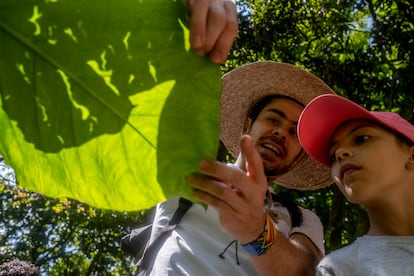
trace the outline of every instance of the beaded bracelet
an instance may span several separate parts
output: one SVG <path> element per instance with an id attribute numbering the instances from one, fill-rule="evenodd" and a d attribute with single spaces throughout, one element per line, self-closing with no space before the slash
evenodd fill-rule
<path id="1" fill-rule="evenodd" d="M 260 256 L 266 253 L 269 248 L 271 247 L 275 240 L 277 235 L 277 231 L 273 222 L 269 214 L 267 212 L 266 214 L 266 218 L 264 228 L 264 230 L 260 236 L 255 240 L 249 243 L 242 245 L 243 248 L 250 254 L 256 256 Z"/>

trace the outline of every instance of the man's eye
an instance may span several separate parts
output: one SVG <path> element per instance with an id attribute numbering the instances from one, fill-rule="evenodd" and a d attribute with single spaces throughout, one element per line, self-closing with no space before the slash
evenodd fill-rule
<path id="1" fill-rule="evenodd" d="M 270 118 L 268 119 L 270 123 L 271 122 L 273 124 L 279 124 L 279 120 L 274 118 Z"/>

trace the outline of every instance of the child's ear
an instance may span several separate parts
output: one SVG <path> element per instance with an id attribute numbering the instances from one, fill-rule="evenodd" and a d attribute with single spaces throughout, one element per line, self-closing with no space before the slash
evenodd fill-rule
<path id="1" fill-rule="evenodd" d="M 407 168 L 410 169 L 414 169 L 414 146 L 412 146 L 411 145 L 410 150 L 411 155 L 406 165 Z"/>
<path id="2" fill-rule="evenodd" d="M 244 124 L 243 130 L 243 134 L 248 134 L 250 130 L 252 122 L 252 119 L 248 117 L 247 117 Z"/>

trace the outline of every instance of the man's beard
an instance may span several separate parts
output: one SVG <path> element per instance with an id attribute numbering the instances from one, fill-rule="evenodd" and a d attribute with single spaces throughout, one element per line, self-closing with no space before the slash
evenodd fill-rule
<path id="1" fill-rule="evenodd" d="M 266 177 L 269 178 L 273 178 L 285 172 L 287 170 L 282 170 L 278 168 L 270 168 L 266 166 L 263 163 L 264 167 L 264 172 Z"/>
<path id="2" fill-rule="evenodd" d="M 284 145 L 285 142 L 280 138 L 277 136 L 275 136 L 271 135 L 273 136 L 268 136 L 260 137 L 257 142 L 257 145 L 261 145 L 265 143 L 276 144 L 281 148 L 280 153 L 280 154 L 273 153 L 277 155 L 280 160 L 278 164 L 274 164 L 274 161 L 271 166 L 268 164 L 272 161 L 261 155 L 263 162 L 264 174 L 265 172 L 266 177 L 270 178 L 274 178 L 274 177 L 283 173 L 288 169 L 286 168 L 280 168 L 280 164 L 283 160 L 283 159 L 287 154 L 287 150 Z"/>

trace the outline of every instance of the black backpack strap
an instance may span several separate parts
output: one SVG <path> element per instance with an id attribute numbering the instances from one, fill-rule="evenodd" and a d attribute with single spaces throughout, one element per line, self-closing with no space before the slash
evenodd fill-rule
<path id="1" fill-rule="evenodd" d="M 301 225 L 303 221 L 303 215 L 299 207 L 293 200 L 286 196 L 282 197 L 275 193 L 268 191 L 268 193 L 270 193 L 273 202 L 278 202 L 288 210 L 290 216 L 291 222 L 292 227 L 297 227 Z"/>
<path id="2" fill-rule="evenodd" d="M 177 209 L 172 217 L 169 222 L 169 225 L 175 225 L 179 223 L 184 215 L 187 211 L 192 205 L 193 203 L 190 201 L 184 198 L 180 197 L 179 201 L 179 205 Z"/>
<path id="3" fill-rule="evenodd" d="M 180 197 L 179 201 L 179 205 L 169 222 L 161 231 L 158 237 L 156 237 L 153 241 L 145 250 L 141 258 L 138 262 L 137 276 L 147 275 L 147 271 L 151 270 L 154 262 L 155 254 L 158 250 L 161 245 L 176 226 L 180 222 L 182 218 L 188 210 L 192 205 L 192 202 L 184 198 Z"/>

